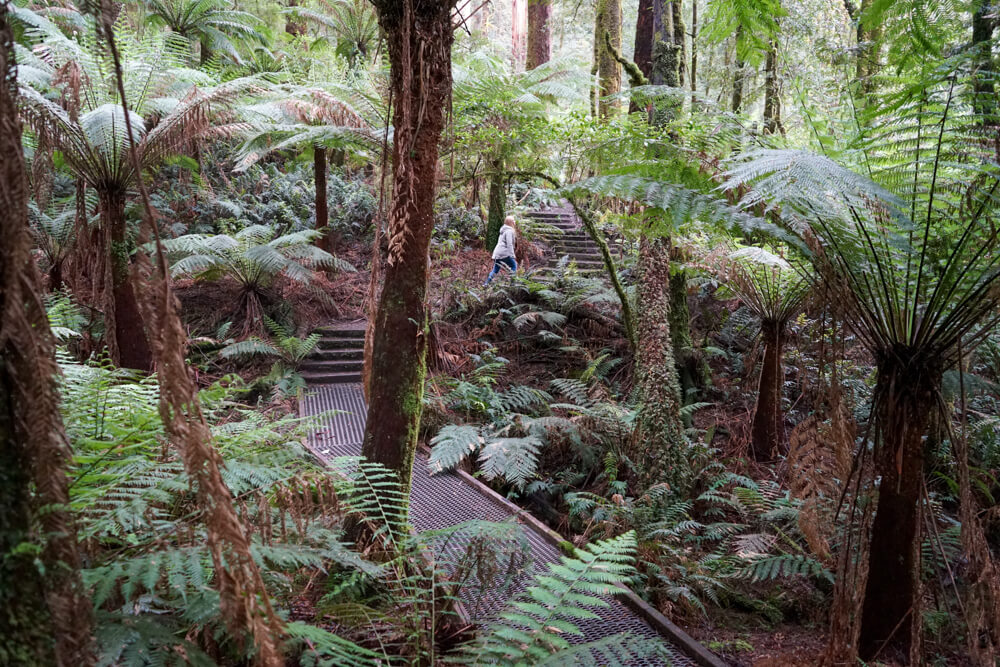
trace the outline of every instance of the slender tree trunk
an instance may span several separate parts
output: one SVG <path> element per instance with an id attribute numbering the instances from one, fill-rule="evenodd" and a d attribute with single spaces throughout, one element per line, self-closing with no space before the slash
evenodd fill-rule
<path id="1" fill-rule="evenodd" d="M 327 177 L 327 149 L 317 144 L 314 148 L 315 210 L 316 218 L 315 229 L 322 234 L 319 246 L 328 252 L 332 252 L 333 246 L 333 241 L 329 224 Z"/>
<path id="2" fill-rule="evenodd" d="M 636 433 L 632 437 L 629 455 L 634 464 L 639 490 L 644 490 L 653 484 L 667 483 L 675 494 L 682 494 L 690 482 L 686 440 L 680 413 L 681 399 L 670 331 L 670 276 L 669 239 L 643 238 L 640 243 L 636 307 L 638 349 L 636 355 L 636 370 L 639 411 Z"/>
<path id="3" fill-rule="evenodd" d="M 862 659 L 869 660 L 887 643 L 907 647 L 911 639 L 911 611 L 919 593 L 921 524 L 920 506 L 924 464 L 923 443 L 932 412 L 936 407 L 936 389 L 940 384 L 942 374 L 933 360 L 915 357 L 906 349 L 890 351 L 878 364 L 876 388 L 880 440 L 875 460 L 876 474 L 880 479 L 875 517 L 872 529 L 867 585 L 864 598 L 859 645 Z"/>
<path id="4" fill-rule="evenodd" d="M 782 393 L 784 378 L 783 365 L 784 323 L 765 320 L 762 324 L 762 339 L 764 347 L 764 354 L 759 383 L 757 402 L 751 429 L 751 453 L 755 461 L 770 461 L 784 446 L 785 434 L 782 404 Z"/>
<path id="5" fill-rule="evenodd" d="M 599 117 L 606 118 L 615 113 L 619 107 L 618 101 L 604 99 L 620 92 L 622 80 L 621 68 L 618 62 L 605 46 L 605 32 L 609 37 L 612 45 L 620 54 L 622 39 L 622 17 L 621 0 L 598 0 L 598 9 L 595 21 L 595 51 L 597 58 L 600 86 L 598 109 Z"/>
<path id="6" fill-rule="evenodd" d="M 781 121 L 781 111 L 780 84 L 777 63 L 778 57 L 776 40 L 771 40 L 766 57 L 765 74 L 764 127 L 764 133 L 771 134 L 778 132 L 784 135 L 784 128 Z"/>
<path id="7" fill-rule="evenodd" d="M 551 0 L 527 0 L 527 21 L 528 25 L 526 69 L 531 70 L 550 60 L 551 54 L 551 29 L 550 24 L 552 7 Z"/>
<path id="8" fill-rule="evenodd" d="M 691 59 L 690 82 L 690 90 L 694 93 L 697 89 L 697 77 L 698 55 L 697 47 L 698 25 L 698 4 L 697 0 L 692 0 L 692 7 L 691 38 Z"/>
<path id="9" fill-rule="evenodd" d="M 747 73 L 747 64 L 738 56 L 738 47 L 733 46 L 737 52 L 734 62 L 733 84 L 730 109 L 733 113 L 737 114 L 742 111 L 744 86 Z M 741 24 L 737 29 L 734 41 L 738 43 L 742 36 L 743 28 Z"/>
<path id="10" fill-rule="evenodd" d="M 398 472 L 404 491 L 408 493 L 421 413 L 424 379 L 426 371 L 428 252 L 433 227 L 438 148 L 451 87 L 451 47 L 453 38 L 450 2 L 377 0 L 375 4 L 386 40 L 391 67 L 390 82 L 394 101 L 393 196 L 389 213 L 389 255 L 385 267 L 383 288 L 377 306 L 372 357 L 371 396 L 362 453 L 369 459 L 383 464 Z"/>
<path id="11" fill-rule="evenodd" d="M 505 176 L 502 161 L 498 160 L 490 162 L 491 171 L 489 177 L 488 210 L 488 219 L 486 241 L 486 250 L 491 253 L 498 242 L 500 230 L 503 225 L 506 214 L 505 208 L 506 202 Z"/>
<path id="12" fill-rule="evenodd" d="M 0 578 L 0 663 L 15 665 L 57 665 L 61 667 L 93 664 L 90 631 L 90 604 L 83 594 L 75 529 L 70 512 L 65 467 L 70 456 L 59 410 L 52 336 L 39 294 L 41 282 L 32 256 L 27 207 L 28 189 L 21 139 L 22 129 L 17 109 L 17 89 L 13 34 L 6 5 L 0 5 L 0 126 L 0 218 L 0 364 Z"/>
<path id="13" fill-rule="evenodd" d="M 678 48 L 678 86 L 684 87 L 686 78 L 685 76 L 687 56 L 685 26 L 683 15 L 682 0 L 674 0 L 671 2 L 673 37 L 673 42 Z"/>
<path id="14" fill-rule="evenodd" d="M 526 59 L 526 42 L 528 22 L 528 0 L 512 0 L 512 69 L 515 71 L 523 71 Z"/>
<path id="15" fill-rule="evenodd" d="M 690 323 L 690 311 L 688 303 L 687 278 L 686 272 L 683 268 L 683 263 L 686 259 L 678 249 L 672 249 L 671 256 L 672 264 L 670 280 L 671 310 L 671 320 L 670 324 L 673 353 L 677 368 L 682 400 L 682 404 L 687 404 L 691 398 L 703 385 L 700 358 L 694 347 Z M 685 426 L 690 426 L 690 418 L 685 418 Z"/>
<path id="16" fill-rule="evenodd" d="M 105 317 L 108 346 L 114 360 L 122 367 L 146 371 L 152 371 L 152 355 L 130 272 L 129 246 L 127 238 L 127 225 L 125 215 L 125 193 L 106 192 L 101 194 L 101 217 L 104 230 L 104 238 L 110 284 L 105 285 L 106 294 L 110 299 Z"/>
<path id="17" fill-rule="evenodd" d="M 860 92 L 865 103 L 872 98 L 876 90 L 876 83 L 875 78 L 880 70 L 882 26 L 865 26 L 864 16 L 876 0 L 861 0 L 860 10 L 856 12 L 854 17 L 857 23 L 857 32 L 858 54 L 856 66 L 856 77 L 859 84 Z"/>

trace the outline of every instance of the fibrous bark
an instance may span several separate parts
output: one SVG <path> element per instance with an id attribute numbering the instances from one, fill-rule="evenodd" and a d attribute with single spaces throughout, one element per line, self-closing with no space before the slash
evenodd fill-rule
<path id="1" fill-rule="evenodd" d="M 735 49 L 737 52 L 734 65 L 732 95 L 731 94 L 730 110 L 737 114 L 741 112 L 743 103 L 743 96 L 745 81 L 747 73 L 747 64 L 740 58 L 738 50 L 738 45 L 742 37 L 743 28 L 742 24 L 737 27 L 734 39 L 737 45 Z"/>
<path id="2" fill-rule="evenodd" d="M 451 3 L 433 0 L 375 1 L 391 65 L 391 88 L 394 101 L 393 192 L 388 221 L 389 254 L 384 271 L 384 282 L 376 313 L 371 366 L 371 395 L 362 454 L 371 460 L 381 463 L 398 472 L 403 488 L 408 492 L 422 406 L 423 385 L 426 369 L 428 253 L 434 219 L 433 215 L 439 142 L 451 87 Z"/>
<path id="3" fill-rule="evenodd" d="M 863 605 L 859 644 L 862 659 L 869 660 L 888 643 L 907 646 L 912 639 L 911 626 L 914 616 L 920 617 L 918 604 L 920 572 L 921 501 L 924 461 L 923 443 L 932 411 L 937 408 L 936 393 L 941 381 L 942 372 L 935 359 L 928 359 L 905 348 L 884 351 L 877 363 L 876 399 L 879 440 L 875 456 L 875 474 L 880 479 L 876 512 L 872 529 L 867 584 Z"/>
<path id="4" fill-rule="evenodd" d="M 678 85 L 682 88 L 685 84 L 686 44 L 685 25 L 683 20 L 682 7 L 682 0 L 674 0 L 671 3 L 673 42 L 678 48 Z"/>
<path id="5" fill-rule="evenodd" d="M 761 323 L 762 340 L 764 347 L 764 355 L 759 382 L 756 407 L 751 428 L 751 452 L 754 459 L 758 461 L 772 460 L 785 443 L 784 417 L 782 407 L 782 392 L 784 377 L 782 358 L 784 341 L 784 323 L 766 320 Z"/>
<path id="6" fill-rule="evenodd" d="M 637 331 L 638 347 L 636 355 L 637 386 L 639 409 L 637 428 L 631 443 L 630 457 L 634 465 L 639 488 L 644 489 L 654 484 L 666 482 L 675 493 L 683 493 L 690 480 L 686 442 L 680 414 L 681 399 L 670 331 L 670 276 L 669 241 L 661 238 L 645 238 L 641 241 L 638 268 L 639 278 L 637 294 Z"/>
<path id="7" fill-rule="evenodd" d="M 152 356 L 143 319 L 139 309 L 130 269 L 131 245 L 128 238 L 128 228 L 125 213 L 126 199 L 124 191 L 106 190 L 99 193 L 104 256 L 110 258 L 105 267 L 105 336 L 112 359 L 122 367 L 146 371 L 152 370 Z"/>
<path id="8" fill-rule="evenodd" d="M 697 70 L 698 60 L 697 47 L 698 25 L 698 1 L 694 0 L 692 6 L 691 47 L 690 91 L 695 92 L 697 87 Z"/>
<path id="9" fill-rule="evenodd" d="M 551 0 L 527 0 L 527 23 L 528 27 L 527 44 L 526 69 L 531 70 L 550 60 L 551 54 L 551 29 L 550 24 L 552 7 Z"/>
<path id="10" fill-rule="evenodd" d="M 13 37 L 7 5 L 0 5 L 0 136 L 0 237 L 0 382 L 0 594 L 0 664 L 75 666 L 93 664 L 90 605 L 83 593 L 75 529 L 70 512 L 65 468 L 70 456 L 59 410 L 53 340 L 40 296 L 40 277 L 32 257 L 27 207 L 28 186 L 21 142 L 22 130 L 17 110 L 17 87 Z"/>

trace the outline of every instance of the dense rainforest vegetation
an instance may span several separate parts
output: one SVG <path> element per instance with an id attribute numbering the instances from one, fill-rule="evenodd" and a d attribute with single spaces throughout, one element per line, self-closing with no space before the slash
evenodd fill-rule
<path id="1" fill-rule="evenodd" d="M 624 585 L 730 665 L 1000 665 L 1000 92 L 997 88 L 999 5 L 987 0 L 437 0 L 1 0 L 0 40 L 0 665 L 194 665 L 669 664 L 662 641 L 619 633 L 585 641 L 579 628 Z M 559 534 L 562 559 L 533 571 L 521 521 L 480 518 L 436 530 L 415 529 L 416 474 L 440 478 L 454 470 L 473 476 Z M 319 386 L 355 377 L 368 413 L 357 456 L 321 456 L 315 435 L 336 413 L 300 409 Z M 516 268 L 483 285 L 506 229 L 516 221 Z M 323 338 L 339 326 L 358 332 L 357 354 Z M 500 612 L 470 621 L 470 600 L 501 599 Z M 317 375 L 315 359 L 346 369 L 341 377 Z"/>

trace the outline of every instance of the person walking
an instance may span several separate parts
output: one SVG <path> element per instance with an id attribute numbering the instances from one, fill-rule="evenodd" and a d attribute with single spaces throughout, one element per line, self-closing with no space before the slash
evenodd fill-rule
<path id="1" fill-rule="evenodd" d="M 517 270 L 517 263 L 515 257 L 516 222 L 513 216 L 507 216 L 500 231 L 498 241 L 492 255 L 494 262 L 492 269 L 482 287 L 488 286 L 491 281 L 503 268 L 507 268 L 514 274 Z"/>

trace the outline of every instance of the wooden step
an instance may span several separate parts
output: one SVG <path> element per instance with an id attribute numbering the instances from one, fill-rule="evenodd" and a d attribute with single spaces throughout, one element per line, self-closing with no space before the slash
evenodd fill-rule
<path id="1" fill-rule="evenodd" d="M 308 357 L 309 360 L 337 361 L 350 361 L 363 360 L 364 352 L 362 345 L 357 347 L 337 349 L 316 349 Z"/>
<path id="2" fill-rule="evenodd" d="M 362 379 L 360 373 L 356 372 L 335 373 L 302 371 L 301 374 L 308 384 L 333 384 L 360 383 Z"/>

